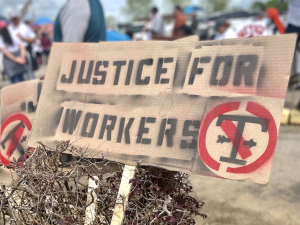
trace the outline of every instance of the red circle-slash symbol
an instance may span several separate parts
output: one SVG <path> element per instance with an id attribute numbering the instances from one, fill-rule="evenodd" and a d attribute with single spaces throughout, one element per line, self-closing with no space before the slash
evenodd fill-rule
<path id="1" fill-rule="evenodd" d="M 215 107 L 206 115 L 202 122 L 199 134 L 198 143 L 198 148 L 200 156 L 203 162 L 210 168 L 216 171 L 218 171 L 221 163 L 212 158 L 209 153 L 207 149 L 206 142 L 207 131 L 214 119 L 222 117 L 223 118 L 219 122 L 220 127 L 221 127 L 228 138 L 232 143 L 233 147 L 243 160 L 251 156 L 252 154 L 248 146 L 241 144 L 242 143 L 246 143 L 241 133 L 239 132 L 239 128 L 235 126 L 233 122 L 229 119 L 234 116 L 237 122 L 243 116 L 235 116 L 225 115 L 227 113 L 238 110 L 240 106 L 240 102 L 229 102 Z M 246 117 L 253 123 L 257 123 L 258 120 L 262 121 L 262 127 L 265 127 L 265 132 L 268 132 L 269 136 L 269 140 L 266 149 L 260 157 L 253 162 L 247 165 L 242 165 L 245 161 L 232 158 L 220 157 L 226 160 L 236 160 L 235 164 L 239 164 L 243 166 L 234 168 L 230 167 L 227 168 L 226 172 L 230 173 L 241 174 L 245 174 L 250 173 L 256 170 L 266 163 L 271 157 L 274 153 L 275 148 L 277 139 L 277 131 L 276 124 L 272 115 L 266 108 L 259 104 L 254 102 L 248 102 L 246 109 L 246 111 L 257 117 Z M 241 126 L 245 126 L 245 122 L 243 122 Z"/>
<path id="2" fill-rule="evenodd" d="M 1 134 L 2 136 L 3 132 L 7 126 L 13 122 L 17 121 L 21 122 L 8 134 L 6 138 L 2 138 L 2 140 L 1 144 L 3 149 L 5 149 L 5 143 L 10 140 L 10 143 L 5 153 L 6 157 L 3 155 L 1 151 L 0 152 L 0 161 L 5 165 L 10 165 L 10 161 L 6 159 L 10 157 L 11 157 L 16 148 L 19 146 L 21 138 L 22 138 L 25 126 L 30 131 L 32 127 L 32 125 L 29 119 L 23 114 L 14 114 L 9 117 L 2 123 L 1 128 Z"/>

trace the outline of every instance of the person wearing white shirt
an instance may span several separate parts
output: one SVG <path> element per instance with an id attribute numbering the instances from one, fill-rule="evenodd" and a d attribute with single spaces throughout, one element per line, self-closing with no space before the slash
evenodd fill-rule
<path id="1" fill-rule="evenodd" d="M 19 40 L 25 47 L 27 51 L 26 53 L 26 57 L 28 66 L 28 72 L 27 70 L 29 80 L 34 79 L 34 76 L 33 71 L 39 68 L 38 67 L 36 60 L 33 56 L 32 44 L 35 43 L 36 39 L 36 35 L 32 29 L 27 25 L 20 20 L 18 13 L 12 11 L 9 13 L 9 17 L 11 21 L 11 22 L 8 27 L 8 29 L 14 39 L 19 39 Z"/>
<path id="2" fill-rule="evenodd" d="M 158 9 L 157 7 L 153 7 L 151 11 L 152 14 L 151 19 L 146 29 L 147 32 L 149 32 L 154 35 L 163 36 L 164 30 L 164 26 L 163 17 L 158 13 Z"/>
<path id="3" fill-rule="evenodd" d="M 5 74 L 10 78 L 11 83 L 15 83 L 19 82 L 24 81 L 24 77 L 23 75 L 26 70 L 25 64 L 26 64 L 25 52 L 25 48 L 18 38 L 11 34 L 10 33 L 9 29 L 6 28 L 8 27 L 3 27 L 0 32 L 0 49 L 4 56 L 3 59 L 4 70 Z"/>
<path id="4" fill-rule="evenodd" d="M 152 25 L 152 29 L 153 33 L 161 35 L 163 35 L 164 29 L 163 17 L 158 13 L 158 11 L 157 7 L 153 7 L 152 10 L 152 16 L 153 14 L 151 21 Z"/>
<path id="5" fill-rule="evenodd" d="M 230 28 L 230 24 L 226 21 L 221 21 L 223 22 L 219 22 L 216 24 L 217 32 L 214 38 L 214 40 L 221 40 L 225 39 L 230 38 L 228 34 L 227 33 L 229 32 Z"/>

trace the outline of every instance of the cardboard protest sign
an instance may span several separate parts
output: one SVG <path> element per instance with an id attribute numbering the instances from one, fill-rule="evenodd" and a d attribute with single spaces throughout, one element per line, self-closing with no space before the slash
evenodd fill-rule
<path id="1" fill-rule="evenodd" d="M 17 160 L 24 155 L 24 151 L 27 147 L 28 140 L 32 129 L 32 125 L 34 118 L 37 105 L 41 91 L 42 85 L 42 81 L 37 80 L 33 80 L 12 85 L 5 87 L 1 90 L 1 128 L 0 151 L 0 159 L 1 163 L 5 165 L 9 165 L 13 160 L 14 157 Z M 0 167 L 0 182 L 9 182 L 11 177 L 9 170 L 2 167 Z"/>
<path id="2" fill-rule="evenodd" d="M 238 180 L 246 180 L 265 184 L 269 179 L 291 65 L 296 38 L 295 34 L 247 39 L 233 39 L 221 41 L 139 42 L 84 44 L 54 44 L 29 144 L 36 147 L 38 140 L 53 148 L 58 140 L 70 140 L 78 147 L 86 147 L 90 152 L 103 154 L 109 159 L 132 165 L 141 160 L 143 164 L 156 166 L 179 171 Z"/>

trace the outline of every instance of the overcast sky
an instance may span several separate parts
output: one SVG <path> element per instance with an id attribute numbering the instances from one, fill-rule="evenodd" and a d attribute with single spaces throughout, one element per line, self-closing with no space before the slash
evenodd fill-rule
<path id="1" fill-rule="evenodd" d="M 39 17 L 44 16 L 51 18 L 55 18 L 59 10 L 66 1 L 67 0 L 33 0 L 34 7 L 30 10 L 26 18 L 34 19 Z M 121 14 L 121 9 L 125 4 L 127 0 L 101 0 L 105 11 L 105 15 L 111 15 L 115 16 L 117 20 L 122 22 L 126 21 L 126 16 Z M 7 16 L 8 11 L 12 9 L 16 10 L 20 10 L 27 0 L 0 0 L 0 15 Z M 231 6 L 240 7 L 244 9 L 249 8 L 252 3 L 257 0 L 232 0 Z M 163 13 L 168 13 L 173 9 L 164 9 L 164 0 L 153 0 L 156 6 L 160 7 Z M 200 0 L 192 0 L 193 4 L 199 4 Z"/>

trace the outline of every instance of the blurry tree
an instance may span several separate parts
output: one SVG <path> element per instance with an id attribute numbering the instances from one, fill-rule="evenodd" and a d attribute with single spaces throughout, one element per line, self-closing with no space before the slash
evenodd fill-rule
<path id="1" fill-rule="evenodd" d="M 186 1 L 178 0 L 165 0 L 164 2 L 166 6 L 167 7 L 169 7 L 166 9 L 171 9 L 173 12 L 174 7 L 178 5 L 179 6 L 183 9 L 192 3 L 192 1 L 190 0 L 184 0 Z"/>
<path id="2" fill-rule="evenodd" d="M 136 20 L 146 18 L 150 14 L 153 4 L 152 0 L 126 0 L 126 4 L 122 9 L 122 13 L 123 13 L 128 16 L 131 20 Z"/>
<path id="3" fill-rule="evenodd" d="M 230 9 L 233 11 L 243 11 L 244 9 L 242 7 L 238 6 L 234 6 Z"/>
<path id="4" fill-rule="evenodd" d="M 231 0 L 201 0 L 201 5 L 209 12 L 213 12 L 223 10 L 225 10 L 231 2 Z"/>
<path id="5" fill-rule="evenodd" d="M 266 3 L 260 2 L 256 2 L 252 4 L 252 8 L 255 9 L 264 11 L 266 8 Z"/>
<path id="6" fill-rule="evenodd" d="M 106 27 L 111 27 L 115 25 L 116 24 L 116 20 L 114 16 L 110 15 L 108 15 L 108 17 L 107 15 L 105 19 L 106 23 Z"/>
<path id="7" fill-rule="evenodd" d="M 253 3 L 252 7 L 253 9 L 266 10 L 264 9 L 269 8 L 271 7 L 276 8 L 280 11 L 286 11 L 287 9 L 288 2 L 287 4 L 287 2 L 283 3 L 281 3 L 277 0 L 269 0 L 269 1 L 265 3 L 259 2 L 257 2 Z"/>

